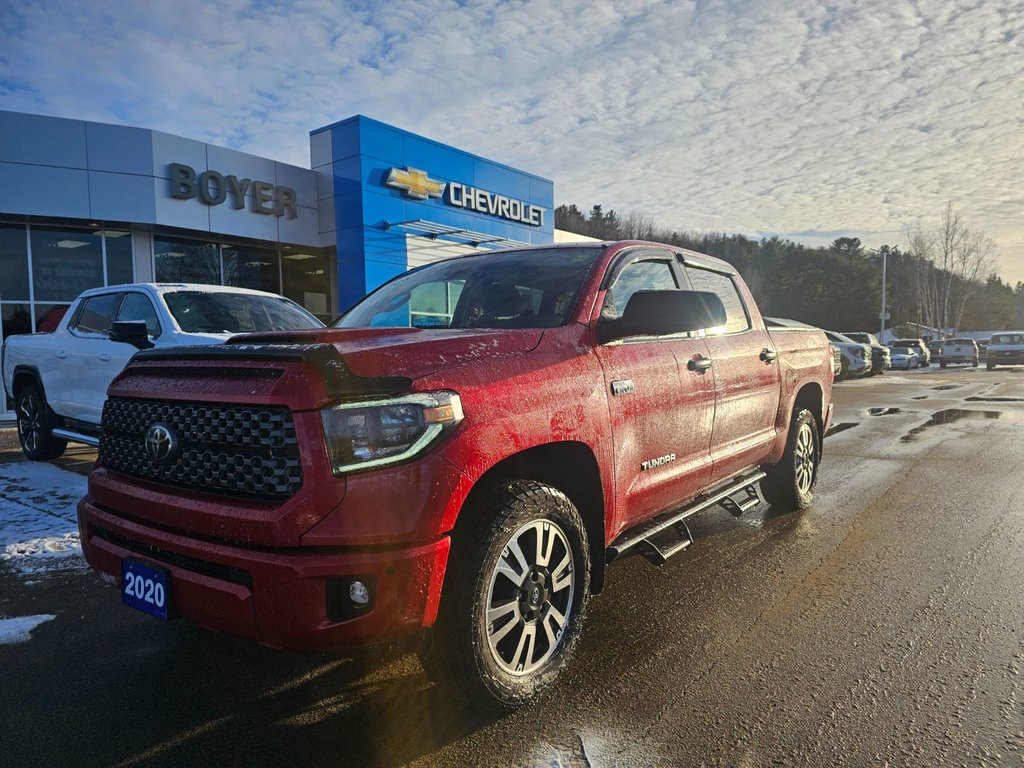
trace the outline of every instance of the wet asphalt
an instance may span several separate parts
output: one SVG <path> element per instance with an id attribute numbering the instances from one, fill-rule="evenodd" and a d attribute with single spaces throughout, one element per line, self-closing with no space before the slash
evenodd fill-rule
<path id="1" fill-rule="evenodd" d="M 953 369 L 898 373 L 836 385 L 836 428 L 827 441 L 814 506 L 801 513 L 775 515 L 764 504 L 737 519 L 722 510 L 705 513 L 691 525 L 696 544 L 658 569 L 637 556 L 611 566 L 604 593 L 592 600 L 578 655 L 557 686 L 533 706 L 507 715 L 464 707 L 459 698 L 430 684 L 413 656 L 352 658 L 338 653 L 298 655 L 269 651 L 244 640 L 205 632 L 183 622 L 162 623 L 120 605 L 117 592 L 89 573 L 72 571 L 31 580 L 0 567 L 0 615 L 58 614 L 23 644 L 0 646 L 0 766 L 374 765 L 517 766 L 1024 765 L 1024 482 L 1024 369 Z M 90 458 L 83 454 L 73 461 L 80 471 Z"/>

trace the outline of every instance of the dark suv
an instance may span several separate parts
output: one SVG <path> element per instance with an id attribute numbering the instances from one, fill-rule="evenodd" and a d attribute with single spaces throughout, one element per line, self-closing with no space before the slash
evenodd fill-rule
<path id="1" fill-rule="evenodd" d="M 886 370 L 891 368 L 891 356 L 890 349 L 882 344 L 873 334 L 865 332 L 844 332 L 843 335 L 857 342 L 871 346 L 872 366 L 870 376 L 881 374 Z"/>

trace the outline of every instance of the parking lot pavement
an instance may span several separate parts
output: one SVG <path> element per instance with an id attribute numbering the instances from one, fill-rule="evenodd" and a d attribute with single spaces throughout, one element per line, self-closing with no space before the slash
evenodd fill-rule
<path id="1" fill-rule="evenodd" d="M 0 766 L 370 765 L 533 766 L 1018 765 L 1024 763 L 1024 558 L 1024 490 L 1016 461 L 1024 449 L 1024 370 L 1020 370 L 928 369 L 840 383 L 835 389 L 835 422 L 848 426 L 827 439 L 814 506 L 802 513 L 778 515 L 764 504 L 738 518 L 716 510 L 692 519 L 693 547 L 657 569 L 640 558 L 626 558 L 609 569 L 604 593 L 593 599 L 577 656 L 555 688 L 531 707 L 510 713 L 466 709 L 457 697 L 428 681 L 413 655 L 287 654 L 177 621 L 162 623 L 121 604 L 117 591 L 86 570 L 76 552 L 23 545 L 73 532 L 73 507 L 86 482 L 75 466 L 26 463 L 16 456 L 0 466 L 0 511 L 16 524 L 0 523 L 8 544 L 21 544 L 24 554 L 0 561 Z"/>

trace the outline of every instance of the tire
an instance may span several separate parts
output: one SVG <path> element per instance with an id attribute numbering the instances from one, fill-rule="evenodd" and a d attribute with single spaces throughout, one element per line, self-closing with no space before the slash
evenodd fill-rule
<path id="1" fill-rule="evenodd" d="M 810 410 L 799 408 L 794 411 L 784 453 L 779 462 L 764 468 L 767 474 L 760 482 L 762 494 L 772 507 L 782 511 L 791 511 L 807 508 L 811 503 L 821 457 L 821 441 L 817 422 Z"/>
<path id="2" fill-rule="evenodd" d="M 847 379 L 849 376 L 849 366 L 844 357 L 841 361 L 841 369 L 839 375 L 835 377 L 835 380 L 840 381 Z"/>
<path id="3" fill-rule="evenodd" d="M 52 412 L 40 390 L 34 385 L 25 385 L 17 394 L 15 407 L 19 442 L 26 457 L 33 460 L 47 460 L 57 458 L 65 452 L 68 441 L 54 436 L 51 431 L 52 419 Z"/>
<path id="4" fill-rule="evenodd" d="M 978 360 L 977 358 L 972 361 L 972 367 L 976 367 L 975 368 L 979 367 L 979 358 Z"/>
<path id="5" fill-rule="evenodd" d="M 942 361 L 940 364 L 940 368 L 944 369 L 947 367 L 947 363 L 946 361 Z"/>
<path id="6" fill-rule="evenodd" d="M 456 534 L 445 582 L 451 593 L 445 597 L 429 644 L 420 652 L 425 670 L 440 685 L 456 684 L 473 702 L 490 700 L 507 709 L 527 704 L 555 681 L 571 656 L 581 631 L 590 587 L 591 566 L 585 526 L 572 502 L 559 490 L 534 481 L 518 480 L 496 485 L 470 513 L 474 516 L 468 527 Z"/>
<path id="7" fill-rule="evenodd" d="M 985 368 L 989 371 L 993 370 L 997 367 L 995 363 L 987 363 Z"/>

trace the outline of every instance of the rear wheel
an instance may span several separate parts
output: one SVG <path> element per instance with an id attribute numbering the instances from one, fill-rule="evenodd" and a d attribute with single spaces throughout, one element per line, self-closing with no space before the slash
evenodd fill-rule
<path id="1" fill-rule="evenodd" d="M 810 410 L 799 408 L 794 411 L 784 454 L 778 463 L 765 468 L 766 476 L 760 483 L 763 496 L 774 507 L 786 511 L 806 508 L 811 504 L 821 455 L 821 444 L 817 422 Z"/>
<path id="2" fill-rule="evenodd" d="M 991 371 L 995 369 L 997 364 L 993 363 L 987 363 L 986 366 L 987 370 Z"/>
<path id="3" fill-rule="evenodd" d="M 34 385 L 26 385 L 19 392 L 16 399 L 16 411 L 19 442 L 24 453 L 29 458 L 35 460 L 48 460 L 61 456 L 67 448 L 67 440 L 55 437 L 51 430 L 51 412 L 40 390 Z"/>
<path id="4" fill-rule="evenodd" d="M 473 511 L 477 522 L 455 539 L 446 582 L 452 590 L 442 608 L 431 642 L 420 656 L 429 674 L 440 684 L 456 683 L 476 698 L 488 697 L 506 708 L 524 705 L 553 683 L 569 659 L 581 631 L 590 585 L 590 566 L 585 527 L 572 502 L 559 490 L 534 481 L 516 480 L 498 486 Z"/>
<path id="5" fill-rule="evenodd" d="M 947 367 L 947 363 L 946 361 L 942 361 L 941 363 L 940 361 L 940 368 L 944 368 L 943 369 Z"/>

